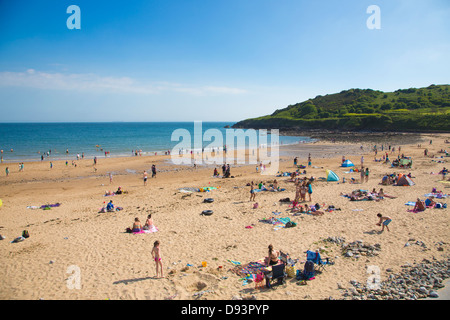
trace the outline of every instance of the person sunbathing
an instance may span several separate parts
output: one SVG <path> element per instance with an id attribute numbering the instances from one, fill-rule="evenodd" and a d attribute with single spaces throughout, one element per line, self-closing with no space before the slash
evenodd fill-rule
<path id="1" fill-rule="evenodd" d="M 360 195 L 362 196 L 353 195 L 350 197 L 350 201 L 361 201 L 368 200 L 373 201 L 377 201 L 381 200 L 377 198 L 371 194 L 366 194 L 368 195 Z"/>
<path id="2" fill-rule="evenodd" d="M 149 214 L 146 221 L 144 226 L 143 229 L 146 230 L 150 230 L 154 225 L 153 226 L 153 221 L 151 217 L 151 214 Z"/>
<path id="3" fill-rule="evenodd" d="M 110 201 L 107 205 L 106 210 L 109 212 L 113 212 L 114 210 L 114 205 L 111 199 Z"/>
<path id="4" fill-rule="evenodd" d="M 380 188 L 380 191 L 378 193 L 378 197 L 381 199 L 385 198 L 396 199 L 397 197 L 384 193 L 384 192 L 383 188 Z"/>
<path id="5" fill-rule="evenodd" d="M 272 185 L 272 190 L 274 191 L 278 191 L 279 189 L 278 184 L 276 179 L 275 179 Z"/>
<path id="6" fill-rule="evenodd" d="M 294 206 L 291 211 L 291 212 L 296 213 L 305 213 L 305 210 L 303 206 L 301 205 L 297 205 L 299 206 Z"/>
<path id="7" fill-rule="evenodd" d="M 433 207 L 437 204 L 436 203 L 433 199 L 434 197 L 431 196 L 429 197 L 425 200 L 425 203 L 426 207 Z"/>
<path id="8" fill-rule="evenodd" d="M 139 220 L 140 219 L 136 217 L 132 227 L 132 232 L 141 232 L 142 230 L 142 226 Z"/>
<path id="9" fill-rule="evenodd" d="M 307 211 L 309 212 L 307 213 L 315 216 L 321 216 L 325 213 L 322 211 L 316 210 L 315 207 L 312 207 L 311 210 Z"/>
<path id="10" fill-rule="evenodd" d="M 278 261 L 279 252 L 274 250 L 272 245 L 270 244 L 268 247 L 269 251 L 268 252 L 268 257 L 265 257 L 264 261 L 266 265 L 274 265 L 278 264 L 279 259 Z"/>
<path id="11" fill-rule="evenodd" d="M 424 203 L 418 198 L 415 205 L 413 210 L 416 211 L 424 211 L 426 209 Z"/>

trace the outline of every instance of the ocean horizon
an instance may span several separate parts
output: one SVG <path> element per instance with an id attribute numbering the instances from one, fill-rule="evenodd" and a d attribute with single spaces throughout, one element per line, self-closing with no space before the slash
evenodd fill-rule
<path id="1" fill-rule="evenodd" d="M 194 145 L 195 133 L 199 138 L 199 132 L 195 130 L 194 122 L 131 122 L 114 121 L 110 122 L 14 122 L 0 123 L 0 146 L 2 161 L 6 162 L 54 160 L 76 160 L 78 156 L 90 159 L 97 157 L 116 157 L 133 156 L 137 150 L 143 155 L 161 155 L 168 151 L 179 152 L 177 147 L 183 139 L 176 136 L 171 137 L 179 129 L 183 132 L 189 132 L 192 141 L 187 148 L 182 148 L 184 153 L 188 150 L 195 150 Z M 207 130 L 212 129 L 218 130 L 223 136 L 223 144 L 226 145 L 226 126 L 231 126 L 236 122 L 201 122 L 201 134 L 202 148 L 208 148 L 213 141 L 204 141 L 204 135 Z M 313 141 L 313 139 L 303 136 L 283 136 L 279 135 L 279 145 L 286 145 Z M 270 143 L 270 129 L 267 133 L 268 142 Z"/>

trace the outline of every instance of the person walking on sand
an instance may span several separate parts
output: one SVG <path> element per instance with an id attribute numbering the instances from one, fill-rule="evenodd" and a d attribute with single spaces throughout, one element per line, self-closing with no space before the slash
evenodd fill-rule
<path id="1" fill-rule="evenodd" d="M 147 184 L 147 180 L 148 178 L 147 173 L 144 169 L 143 176 L 144 186 L 148 185 Z"/>
<path id="2" fill-rule="evenodd" d="M 6 167 L 5 170 L 6 176 L 10 175 L 9 174 L 9 167 Z"/>
<path id="3" fill-rule="evenodd" d="M 162 259 L 160 249 L 160 243 L 159 241 L 155 241 L 154 244 L 154 246 L 151 253 L 156 265 L 156 277 L 163 277 L 163 272 Z"/>
<path id="4" fill-rule="evenodd" d="M 378 223 L 377 224 L 378 226 L 382 226 L 382 228 L 381 233 L 382 231 L 383 233 L 385 226 L 388 232 L 389 230 L 388 226 L 392 219 L 390 217 L 386 216 L 382 216 L 382 214 L 378 213 L 377 216 L 380 219 Z"/>
<path id="5" fill-rule="evenodd" d="M 109 174 L 110 184 L 112 184 L 113 180 L 113 176 L 111 172 Z"/>
<path id="6" fill-rule="evenodd" d="M 156 167 L 153 163 L 152 168 L 152 178 L 155 177 L 156 177 Z"/>
<path id="7" fill-rule="evenodd" d="M 250 196 L 250 201 L 255 201 L 256 193 L 254 189 L 254 186 L 252 181 L 251 185 Z"/>
<path id="8" fill-rule="evenodd" d="M 361 167 L 360 172 L 360 183 L 363 183 L 364 182 L 364 178 L 365 172 L 364 167 Z"/>
<path id="9" fill-rule="evenodd" d="M 369 168 L 366 168 L 365 173 L 365 181 L 367 184 L 369 177 Z"/>
<path id="10" fill-rule="evenodd" d="M 312 200 L 312 190 L 311 181 L 309 180 L 306 184 L 307 188 L 307 192 L 309 196 L 309 202 L 313 201 Z"/>

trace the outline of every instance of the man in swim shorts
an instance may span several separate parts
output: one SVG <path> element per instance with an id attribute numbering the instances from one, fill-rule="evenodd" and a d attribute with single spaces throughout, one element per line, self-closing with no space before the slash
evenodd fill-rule
<path id="1" fill-rule="evenodd" d="M 380 219 L 378 223 L 377 224 L 378 226 L 382 226 L 382 228 L 381 233 L 382 231 L 383 233 L 385 226 L 388 232 L 389 230 L 388 225 L 392 220 L 391 218 L 387 216 L 383 216 L 379 213 L 378 212 L 377 216 Z"/>

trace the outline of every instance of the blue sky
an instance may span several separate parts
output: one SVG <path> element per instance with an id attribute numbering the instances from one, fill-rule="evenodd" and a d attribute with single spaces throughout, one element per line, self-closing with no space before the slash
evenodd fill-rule
<path id="1" fill-rule="evenodd" d="M 112 1 L 17 0 L 0 2 L 0 122 L 83 121 L 233 121 L 270 114 L 276 110 L 316 96 L 334 93 L 353 88 L 368 88 L 385 91 L 450 83 L 450 0 L 349 0 L 335 1 L 271 0 L 170 0 Z M 71 14 L 65 12 L 70 5 L 77 5 L 81 10 L 81 29 L 68 29 L 66 23 Z M 371 15 L 366 9 L 371 5 L 377 5 L 381 11 L 381 29 L 369 29 L 365 23 Z"/>

